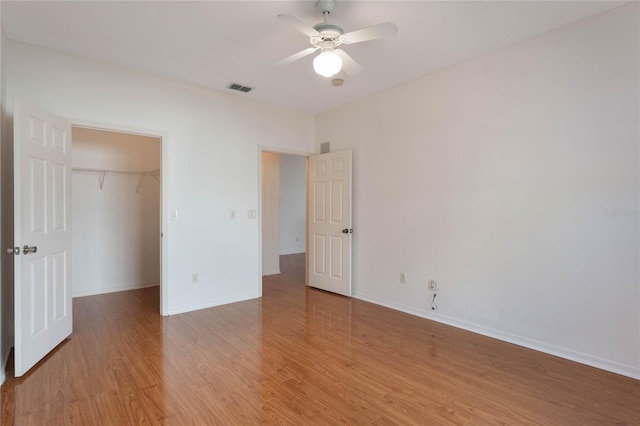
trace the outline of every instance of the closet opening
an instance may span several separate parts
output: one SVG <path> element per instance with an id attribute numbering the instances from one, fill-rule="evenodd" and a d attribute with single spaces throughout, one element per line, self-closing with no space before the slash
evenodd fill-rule
<path id="1" fill-rule="evenodd" d="M 78 297 L 153 287 L 157 287 L 157 292 L 150 291 L 150 296 L 158 299 L 158 312 L 162 313 L 161 303 L 162 251 L 161 217 L 162 201 L 162 137 L 152 136 L 77 126 L 72 127 L 72 209 L 71 213 L 72 233 L 72 297 Z"/>

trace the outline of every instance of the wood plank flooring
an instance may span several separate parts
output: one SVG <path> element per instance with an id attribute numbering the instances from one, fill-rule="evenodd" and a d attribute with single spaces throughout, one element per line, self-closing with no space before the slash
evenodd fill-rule
<path id="1" fill-rule="evenodd" d="M 11 371 L 0 392 L 0 422 L 3 426 L 32 424 L 109 425 L 165 424 L 178 425 L 300 424 L 409 425 L 640 425 L 640 382 L 364 302 L 310 289 L 301 284 L 299 268 L 292 257 L 281 275 L 264 278 L 264 298 L 163 318 L 158 315 L 158 288 L 153 288 L 74 299 L 74 334 L 23 378 L 14 379 Z"/>

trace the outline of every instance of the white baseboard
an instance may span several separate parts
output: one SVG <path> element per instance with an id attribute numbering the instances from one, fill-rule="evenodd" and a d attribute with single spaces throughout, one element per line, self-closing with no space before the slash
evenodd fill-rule
<path id="1" fill-rule="evenodd" d="M 160 285 L 158 282 L 151 282 L 149 283 L 133 284 L 127 285 L 104 288 L 99 288 L 94 290 L 79 292 L 72 292 L 72 298 L 91 296 L 111 293 L 123 291 L 133 290 L 151 287 Z"/>
<path id="2" fill-rule="evenodd" d="M 8 361 L 8 360 L 12 347 L 10 346 L 5 350 L 0 361 L 0 384 L 1 386 L 4 382 L 6 378 L 6 368 Z"/>
<path id="3" fill-rule="evenodd" d="M 427 310 L 419 309 L 384 300 L 358 292 L 354 292 L 353 297 L 359 299 L 417 316 L 455 327 L 541 352 L 559 357 L 632 378 L 640 380 L 640 368 L 615 362 L 565 348 L 549 344 L 532 339 L 468 322 L 445 316 Z"/>
<path id="4" fill-rule="evenodd" d="M 169 307 L 168 311 L 168 315 L 173 315 L 205 309 L 227 304 L 244 301 L 261 297 L 255 292 L 245 293 L 228 298 L 218 299 L 213 299 L 194 304 L 181 305 Z"/>

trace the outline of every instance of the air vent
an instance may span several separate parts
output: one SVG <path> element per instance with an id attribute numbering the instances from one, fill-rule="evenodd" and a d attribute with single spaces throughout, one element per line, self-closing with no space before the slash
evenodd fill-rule
<path id="1" fill-rule="evenodd" d="M 254 88 L 252 87 L 244 86 L 237 83 L 232 83 L 227 86 L 228 90 L 229 89 L 242 92 L 245 93 L 247 93 L 253 90 Z"/>

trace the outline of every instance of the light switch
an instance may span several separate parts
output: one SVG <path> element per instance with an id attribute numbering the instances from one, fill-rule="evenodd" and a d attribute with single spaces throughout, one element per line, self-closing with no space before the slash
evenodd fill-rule
<path id="1" fill-rule="evenodd" d="M 178 212 L 177 210 L 173 210 L 172 212 L 171 210 L 171 220 L 175 220 L 174 221 L 178 220 Z"/>
<path id="2" fill-rule="evenodd" d="M 248 219 L 256 219 L 256 210 L 248 210 L 248 211 L 247 215 Z"/>

